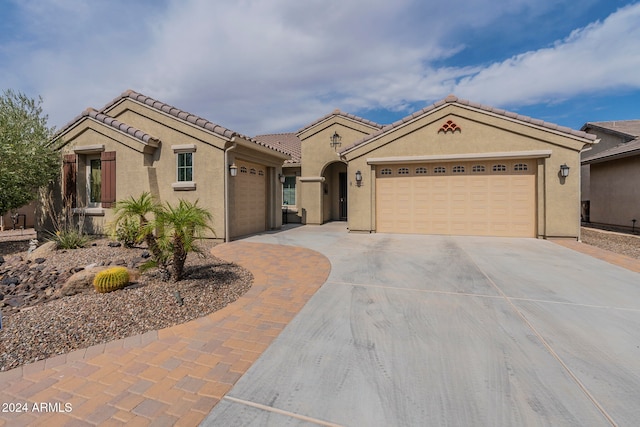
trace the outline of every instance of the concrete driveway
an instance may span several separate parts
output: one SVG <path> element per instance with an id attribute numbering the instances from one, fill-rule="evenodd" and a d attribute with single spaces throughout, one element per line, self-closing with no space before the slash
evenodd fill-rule
<path id="1" fill-rule="evenodd" d="M 412 426 L 425 425 L 482 426 L 549 425 L 637 425 L 640 414 L 640 275 L 543 240 L 376 234 L 347 234 L 344 222 L 320 226 L 309 226 L 253 237 L 249 241 L 304 246 L 326 255 L 333 265 L 329 279 L 212 412 L 202 425 L 280 425 Z"/>

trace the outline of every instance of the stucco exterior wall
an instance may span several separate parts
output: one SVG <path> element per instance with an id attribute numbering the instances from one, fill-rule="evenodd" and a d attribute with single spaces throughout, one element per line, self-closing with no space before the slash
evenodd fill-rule
<path id="1" fill-rule="evenodd" d="M 590 218 L 591 222 L 628 227 L 632 227 L 632 219 L 640 220 L 640 185 L 634 184 L 640 182 L 640 157 L 636 156 L 600 163 L 591 164 L 591 207 Z M 635 224 L 640 228 L 640 222 Z"/>
<path id="2" fill-rule="evenodd" d="M 106 127 L 90 120 L 87 120 L 73 132 L 67 135 L 65 139 L 67 143 L 61 150 L 62 154 L 74 154 L 74 150 L 85 146 L 104 145 L 104 151 L 116 151 L 116 193 L 118 200 L 133 196 L 137 196 L 145 191 L 150 191 L 151 183 L 149 168 L 145 166 L 145 154 L 140 151 L 143 147 L 133 139 L 117 131 Z M 77 155 L 77 178 L 76 183 L 78 208 L 87 207 L 86 172 L 87 156 L 99 155 L 99 151 L 92 153 Z M 99 234 L 107 233 L 107 225 L 113 218 L 113 209 L 103 209 L 100 213 L 86 214 L 85 223 L 89 232 Z"/>
<path id="3" fill-rule="evenodd" d="M 614 147 L 626 141 L 623 137 L 604 132 L 597 129 L 589 128 L 586 130 L 590 133 L 597 135 L 600 140 L 599 142 L 590 146 L 588 150 L 583 151 L 580 157 L 591 156 Z M 590 165 L 581 165 L 581 201 L 589 201 L 591 196 L 590 189 Z"/>
<path id="4" fill-rule="evenodd" d="M 311 127 L 298 135 L 301 140 L 302 158 L 300 196 L 301 194 L 302 222 L 308 224 L 321 224 L 329 220 L 339 218 L 337 201 L 338 193 L 338 175 L 334 168 L 328 166 L 334 162 L 342 162 L 337 151 L 361 139 L 378 129 L 342 116 L 337 115 L 330 119 Z M 334 148 L 330 146 L 330 138 L 336 131 L 341 137 L 341 147 Z M 322 177 L 326 171 L 330 174 L 322 181 L 312 177 Z M 325 183 L 328 187 L 328 193 L 325 194 Z M 311 181 L 305 180 L 311 178 Z"/>
<path id="5" fill-rule="evenodd" d="M 350 194 L 349 203 L 349 227 L 351 231 L 375 231 L 375 165 L 369 164 L 366 159 L 402 156 L 440 155 L 467 155 L 471 153 L 506 153 L 522 151 L 551 150 L 551 155 L 540 157 L 536 182 L 538 199 L 538 236 L 578 237 L 579 233 L 579 195 L 580 191 L 579 170 L 579 153 L 585 142 L 549 130 L 528 126 L 493 115 L 449 105 L 440 110 L 409 123 L 346 153 L 345 158 L 349 161 L 348 174 Z M 438 131 L 450 119 L 462 130 L 451 133 Z M 558 177 L 561 164 L 570 166 L 570 175 L 565 179 Z M 360 187 L 355 186 L 354 177 L 357 170 L 362 171 L 363 181 Z"/>

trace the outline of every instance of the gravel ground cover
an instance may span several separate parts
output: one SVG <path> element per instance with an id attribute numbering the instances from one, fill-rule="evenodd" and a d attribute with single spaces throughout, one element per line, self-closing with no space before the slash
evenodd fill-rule
<path id="1" fill-rule="evenodd" d="M 4 313 L 3 328 L 0 332 L 0 371 L 93 345 L 175 325 L 204 316 L 219 309 L 236 300 L 250 288 L 253 278 L 250 272 L 236 265 L 222 261 L 209 254 L 213 242 L 206 242 L 202 245 L 205 257 L 201 258 L 194 254 L 190 254 L 187 263 L 187 278 L 179 283 L 165 282 L 152 272 L 143 274 L 135 286 L 108 294 L 88 293 L 65 297 L 17 311 Z M 78 250 L 58 251 L 46 261 L 64 269 L 117 259 L 126 263 L 138 256 L 143 248 L 112 248 L 107 246 L 108 240 L 97 240 L 93 246 Z M 584 243 L 635 258 L 640 259 L 640 237 L 632 235 L 587 227 L 582 227 L 582 239 Z M 0 240 L 0 255 L 8 259 L 13 256 L 26 257 L 28 241 Z M 174 292 L 179 292 L 184 304 L 178 303 Z"/>
<path id="2" fill-rule="evenodd" d="M 122 290 L 104 294 L 91 291 L 23 308 L 18 311 L 3 310 L 3 328 L 0 332 L 0 371 L 11 369 L 24 364 L 98 344 L 172 326 L 204 316 L 228 305 L 250 289 L 253 277 L 249 271 L 239 266 L 213 257 L 209 252 L 215 243 L 204 241 L 201 245 L 205 257 L 190 253 L 186 265 L 186 279 L 177 283 L 162 281 L 156 271 L 151 271 L 140 276 L 135 284 Z M 94 246 L 75 250 L 57 251 L 48 256 L 44 264 L 49 263 L 65 270 L 100 262 L 107 263 L 114 260 L 127 263 L 139 256 L 143 248 L 114 248 L 107 246 L 108 240 L 96 240 Z M 22 252 L 28 247 L 28 242 L 0 242 L 0 252 L 8 262 L 17 262 L 18 257 L 26 259 L 26 252 Z"/>
<path id="3" fill-rule="evenodd" d="M 640 237 L 635 235 L 587 227 L 582 227 L 581 239 L 583 243 L 598 247 L 613 252 L 631 257 L 636 259 L 640 259 Z"/>

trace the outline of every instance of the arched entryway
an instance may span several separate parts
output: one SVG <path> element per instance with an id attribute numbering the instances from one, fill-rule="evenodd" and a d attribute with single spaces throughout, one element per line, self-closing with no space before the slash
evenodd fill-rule
<path id="1" fill-rule="evenodd" d="M 347 166 L 345 162 L 335 161 L 326 165 L 321 176 L 324 178 L 322 193 L 322 200 L 323 222 L 334 221 L 347 221 L 347 195 L 348 191 L 347 178 Z"/>

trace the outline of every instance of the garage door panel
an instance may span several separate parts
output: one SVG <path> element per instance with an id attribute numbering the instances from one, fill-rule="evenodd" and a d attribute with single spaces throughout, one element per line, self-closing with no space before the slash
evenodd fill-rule
<path id="1" fill-rule="evenodd" d="M 490 165 L 486 167 L 486 173 L 471 173 L 473 163 L 457 164 L 463 166 L 466 173 L 458 174 L 453 173 L 453 165 L 447 164 L 437 165 L 431 164 L 423 166 L 431 173 L 439 166 L 444 166 L 448 173 L 442 175 L 396 176 L 391 177 L 378 175 L 376 186 L 377 231 L 382 232 L 477 235 L 514 236 L 531 237 L 535 236 L 535 170 L 530 166 L 528 171 L 520 171 L 514 168 L 514 164 L 519 162 L 499 162 L 506 165 L 506 170 L 497 169 L 494 173 Z M 421 165 L 411 165 L 410 170 L 414 171 Z M 393 205 L 392 210 L 385 207 L 389 205 Z"/>
<path id="2" fill-rule="evenodd" d="M 233 236 L 240 236 L 265 231 L 266 227 L 266 208 L 267 204 L 266 189 L 266 166 L 256 164 L 248 162 L 237 161 L 239 172 L 235 179 L 234 204 L 235 219 L 234 224 Z"/>

